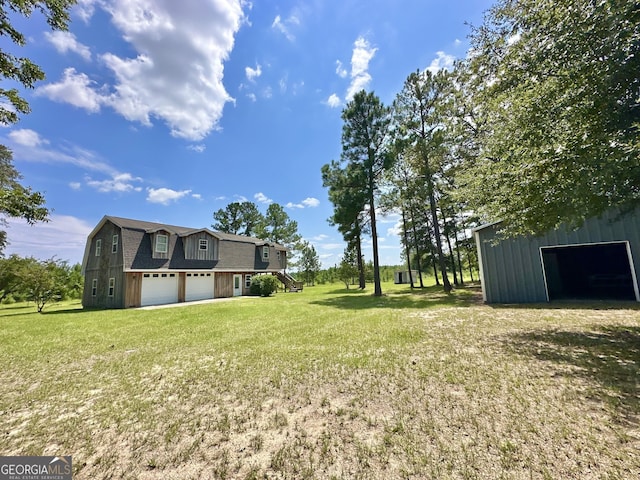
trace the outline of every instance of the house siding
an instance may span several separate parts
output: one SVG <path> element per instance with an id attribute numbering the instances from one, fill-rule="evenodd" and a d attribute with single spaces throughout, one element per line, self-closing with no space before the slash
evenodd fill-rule
<path id="1" fill-rule="evenodd" d="M 85 286 L 83 294 L 83 306 L 88 307 L 113 308 L 122 308 L 124 304 L 125 283 L 123 270 L 122 235 L 121 228 L 108 221 L 92 239 L 85 271 Z M 114 296 L 109 296 L 109 278 L 115 278 Z M 119 236 L 117 252 L 112 252 L 112 243 L 114 234 Z M 94 279 L 98 279 L 97 288 L 97 294 L 93 297 L 92 284 Z M 96 256 L 96 244 L 99 239 L 102 243 L 101 254 Z"/>
<path id="2" fill-rule="evenodd" d="M 218 240 L 206 232 L 200 232 L 200 233 L 187 236 L 182 238 L 182 240 L 184 247 L 185 258 L 189 260 L 217 260 L 218 244 Z M 200 250 L 199 245 L 201 240 L 207 240 L 208 244 L 208 250 Z"/>
<path id="3" fill-rule="evenodd" d="M 573 230 L 563 227 L 537 237 L 521 237 L 502 239 L 499 232 L 499 224 L 487 226 L 476 230 L 475 234 L 482 272 L 482 285 L 484 298 L 487 303 L 526 303 L 547 302 L 547 297 L 540 248 L 545 247 L 614 242 L 629 242 L 636 278 L 640 278 L 640 211 L 636 211 L 619 218 L 612 212 L 597 218 L 587 219 L 581 228 Z"/>

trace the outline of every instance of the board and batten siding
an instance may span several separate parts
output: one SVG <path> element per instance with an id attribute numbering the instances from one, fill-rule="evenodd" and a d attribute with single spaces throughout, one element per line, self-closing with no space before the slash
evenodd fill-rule
<path id="1" fill-rule="evenodd" d="M 217 260 L 218 256 L 218 239 L 205 232 L 200 232 L 200 233 L 187 236 L 182 239 L 184 248 L 185 258 L 191 260 Z M 204 250 L 200 250 L 200 240 L 207 240 L 208 249 Z"/>
<path id="2" fill-rule="evenodd" d="M 122 308 L 124 304 L 125 290 L 125 282 L 123 270 L 122 234 L 119 227 L 107 221 L 91 240 L 85 273 L 85 287 L 83 293 L 83 307 Z M 109 282 L 112 277 L 115 281 L 113 295 L 109 296 Z M 115 252 L 112 251 L 114 234 L 118 236 L 117 248 Z M 97 280 L 97 292 L 93 297 L 92 284 L 94 279 Z M 96 256 L 96 245 L 99 240 L 101 244 L 100 254 Z"/>
<path id="3" fill-rule="evenodd" d="M 504 239 L 499 234 L 500 223 L 478 228 L 474 233 L 480 262 L 480 270 L 484 300 L 488 303 L 528 303 L 547 302 L 547 297 L 541 253 L 541 247 L 548 247 L 593 244 L 613 242 L 628 242 L 633 262 L 636 278 L 640 279 L 640 209 L 616 219 L 615 213 L 608 213 L 599 218 L 589 218 L 579 229 L 573 230 L 563 227 L 539 236 L 522 236 Z"/>

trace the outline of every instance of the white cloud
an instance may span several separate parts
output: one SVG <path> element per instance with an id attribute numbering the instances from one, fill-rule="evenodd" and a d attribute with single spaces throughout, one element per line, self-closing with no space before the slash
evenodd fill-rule
<path id="1" fill-rule="evenodd" d="M 338 95 L 337 96 L 334 92 L 333 95 L 332 93 L 328 99 L 327 98 L 326 104 L 332 108 L 336 108 L 340 106 L 342 102 Z"/>
<path id="2" fill-rule="evenodd" d="M 449 55 L 442 51 L 438 51 L 436 54 L 437 56 L 426 70 L 430 71 L 435 74 L 440 70 L 445 69 L 452 69 L 454 65 L 455 59 L 454 55 Z"/>
<path id="3" fill-rule="evenodd" d="M 82 262 L 83 253 L 87 238 L 94 227 L 83 220 L 72 216 L 52 214 L 49 222 L 30 225 L 24 220 L 11 218 L 7 219 L 8 225 L 7 232 L 9 244 L 5 251 L 7 255 L 16 254 L 26 257 L 31 256 L 42 259 L 55 257 L 61 260 L 66 260 L 73 264 Z"/>
<path id="4" fill-rule="evenodd" d="M 135 191 L 138 192 L 142 190 L 142 188 L 133 184 L 136 182 L 140 182 L 143 180 L 128 173 L 114 174 L 112 178 L 104 180 L 95 180 L 88 176 L 85 180 L 87 185 L 97 190 L 102 193 L 108 193 L 112 192 L 121 193 L 127 193 Z"/>
<path id="5" fill-rule="evenodd" d="M 93 113 L 100 111 L 101 105 L 107 101 L 102 92 L 95 88 L 95 82 L 90 79 L 86 74 L 76 72 L 74 68 L 70 67 L 64 70 L 63 77 L 59 82 L 47 84 L 37 88 L 35 92 L 36 95 L 44 96 L 54 101 L 62 103 L 67 103 L 86 110 Z"/>
<path id="6" fill-rule="evenodd" d="M 202 195 L 200 194 L 191 194 L 192 198 L 199 200 L 203 199 L 202 198 Z"/>
<path id="7" fill-rule="evenodd" d="M 98 5 L 111 15 L 112 22 L 135 52 L 135 56 L 122 58 L 112 53 L 105 53 L 99 57 L 113 74 L 112 84 L 99 92 L 85 74 L 76 74 L 72 68 L 61 83 L 43 86 L 38 91 L 57 101 L 64 101 L 97 112 L 100 105 L 107 105 L 128 120 L 151 126 L 151 118 L 158 118 L 165 122 L 174 136 L 191 140 L 201 140 L 217 127 L 226 103 L 233 100 L 223 86 L 224 64 L 233 48 L 235 35 L 244 21 L 243 0 L 233 0 L 205 2 L 177 2 L 173 0 L 110 0 L 92 4 L 84 2 L 84 13 L 89 6 Z M 84 94 L 81 101 L 77 99 L 77 92 Z M 75 87 L 69 92 L 69 86 Z"/>
<path id="8" fill-rule="evenodd" d="M 254 93 L 250 93 L 246 95 L 252 102 L 256 102 L 257 100 L 257 98 L 255 94 Z"/>
<path id="9" fill-rule="evenodd" d="M 49 146 L 49 141 L 40 137 L 38 133 L 30 130 L 23 131 L 19 130 L 14 130 L 8 134 L 7 138 L 9 146 L 12 149 L 14 158 L 18 160 L 51 164 L 70 164 L 86 170 L 99 172 L 114 176 L 120 173 L 108 163 L 102 160 L 93 152 L 75 145 L 64 145 L 61 147 Z"/>
<path id="10" fill-rule="evenodd" d="M 312 238 L 312 240 L 318 242 L 324 241 L 325 240 L 329 238 L 329 236 L 325 234 L 320 234 Z"/>
<path id="11" fill-rule="evenodd" d="M 54 31 L 52 32 L 45 32 L 45 37 L 55 48 L 60 53 L 73 52 L 79 55 L 86 60 L 91 60 L 91 53 L 89 47 L 78 42 L 74 34 L 67 31 Z"/>
<path id="12" fill-rule="evenodd" d="M 38 133 L 30 129 L 20 129 L 12 131 L 8 134 L 9 138 L 17 144 L 27 147 L 38 147 L 44 144 L 49 144 L 48 140 L 43 139 Z"/>
<path id="13" fill-rule="evenodd" d="M 295 26 L 300 25 L 300 18 L 295 14 L 291 14 L 287 19 L 283 20 L 280 15 L 277 15 L 272 23 L 271 27 L 281 33 L 291 42 L 295 41 L 295 37 L 291 31 L 292 27 Z"/>
<path id="14" fill-rule="evenodd" d="M 241 195 L 237 195 L 237 194 L 233 196 L 235 200 L 241 203 L 248 201 L 249 200 L 245 197 Z M 220 197 L 223 198 L 224 200 L 224 197 Z"/>
<path id="15" fill-rule="evenodd" d="M 300 209 L 317 207 L 320 203 L 321 202 L 317 199 L 312 197 L 307 197 L 299 203 L 288 202 L 285 206 L 287 208 L 295 208 Z"/>
<path id="16" fill-rule="evenodd" d="M 255 199 L 260 203 L 266 204 L 270 204 L 273 203 L 273 200 L 269 198 L 261 192 L 259 192 L 254 195 L 254 199 Z"/>
<path id="17" fill-rule="evenodd" d="M 356 93 L 367 88 L 372 78 L 368 71 L 369 63 L 378 49 L 371 46 L 367 40 L 362 37 L 358 37 L 354 43 L 354 48 L 352 53 L 351 66 L 351 82 L 347 90 L 346 99 L 351 100 Z"/>
<path id="18" fill-rule="evenodd" d="M 95 5 L 97 2 L 97 0 L 78 0 L 76 5 L 72 6 L 72 12 L 76 15 L 82 19 L 85 24 L 88 24 L 95 11 Z"/>
<path id="19" fill-rule="evenodd" d="M 257 64 L 255 69 L 254 69 L 250 67 L 245 67 L 245 73 L 248 80 L 253 82 L 257 78 L 261 76 L 262 72 L 261 65 Z"/>
<path id="20" fill-rule="evenodd" d="M 203 144 L 192 144 L 187 147 L 188 149 L 198 153 L 201 153 L 205 151 L 206 150 L 206 146 Z"/>
<path id="21" fill-rule="evenodd" d="M 346 68 L 344 68 L 342 63 L 340 60 L 336 60 L 336 73 L 339 77 L 343 78 L 347 78 L 348 72 Z"/>
<path id="22" fill-rule="evenodd" d="M 272 88 L 270 87 L 268 87 L 263 90 L 263 97 L 268 99 L 272 98 L 273 94 Z"/>
<path id="23" fill-rule="evenodd" d="M 175 202 L 182 198 L 191 194 L 191 190 L 186 190 L 178 191 L 166 188 L 161 188 L 157 189 L 151 188 L 147 188 L 148 195 L 146 200 L 152 203 L 158 203 L 164 205 L 168 205 L 172 202 Z"/>
<path id="24" fill-rule="evenodd" d="M 81 184 L 80 182 L 70 182 L 69 185 L 70 188 L 74 190 L 80 190 L 82 185 Z"/>

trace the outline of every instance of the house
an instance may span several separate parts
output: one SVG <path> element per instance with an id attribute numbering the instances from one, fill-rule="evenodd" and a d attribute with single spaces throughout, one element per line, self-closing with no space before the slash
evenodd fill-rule
<path id="1" fill-rule="evenodd" d="M 539 236 L 522 236 L 514 238 L 503 238 L 500 233 L 500 222 L 481 226 L 473 231 L 477 247 L 484 302 L 490 303 L 529 303 L 568 299 L 606 300 L 611 299 L 640 301 L 637 278 L 640 274 L 640 209 L 622 216 L 611 211 L 599 218 L 590 218 L 578 229 L 562 227 Z"/>
<path id="2" fill-rule="evenodd" d="M 254 238 L 217 232 L 204 228 L 197 229 L 108 216 L 104 216 L 88 237 L 83 260 L 83 272 L 85 279 L 82 307 L 125 308 L 245 295 L 249 293 L 252 276 L 258 274 L 276 274 L 286 283 L 287 248 L 282 245 Z"/>

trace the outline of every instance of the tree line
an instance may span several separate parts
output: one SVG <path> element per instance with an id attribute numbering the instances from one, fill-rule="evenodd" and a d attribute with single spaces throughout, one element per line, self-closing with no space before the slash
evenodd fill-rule
<path id="1" fill-rule="evenodd" d="M 335 209 L 329 221 L 339 229 L 348 245 L 341 266 L 359 270 L 360 286 L 365 287 L 361 246 L 363 234 L 372 236 L 375 295 L 381 295 L 378 255 L 377 215 L 394 212 L 401 217 L 402 243 L 410 272 L 414 264 L 419 273 L 430 266 L 446 293 L 463 280 L 465 263 L 473 275 L 474 248 L 469 229 L 483 222 L 501 220 L 503 235 L 539 234 L 565 223 L 575 228 L 588 218 L 615 207 L 622 215 L 640 204 L 640 136 L 640 8 L 636 2 L 595 2 L 576 0 L 538 0 L 530 2 L 499 0 L 486 14 L 482 26 L 472 29 L 470 53 L 451 70 L 412 72 L 389 107 L 372 92 L 360 91 L 343 107 L 342 155 L 321 168 L 322 179 Z"/>

